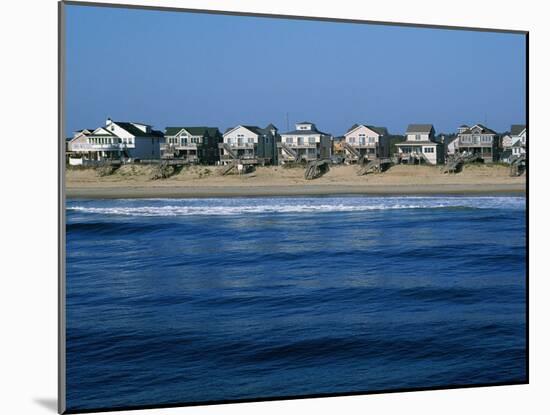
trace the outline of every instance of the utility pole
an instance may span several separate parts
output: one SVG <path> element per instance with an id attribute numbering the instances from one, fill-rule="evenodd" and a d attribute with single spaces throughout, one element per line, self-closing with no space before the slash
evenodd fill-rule
<path id="1" fill-rule="evenodd" d="M 289 131 L 290 131 L 289 124 L 289 114 L 290 113 L 286 112 L 286 130 Z"/>

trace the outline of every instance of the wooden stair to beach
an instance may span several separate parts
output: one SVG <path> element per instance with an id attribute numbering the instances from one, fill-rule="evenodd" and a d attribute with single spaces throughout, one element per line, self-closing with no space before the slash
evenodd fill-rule
<path id="1" fill-rule="evenodd" d="M 516 156 L 511 160 L 510 165 L 510 176 L 515 177 L 520 176 L 525 170 L 526 159 L 525 154 L 520 154 L 522 155 Z"/>
<path id="2" fill-rule="evenodd" d="M 317 160 L 311 161 L 307 164 L 304 176 L 306 180 L 312 180 L 322 176 L 324 174 L 329 171 L 330 167 L 330 161 L 325 159 L 321 160 Z"/>
<path id="3" fill-rule="evenodd" d="M 473 153 L 467 153 L 469 154 L 458 155 L 454 155 L 449 158 L 446 164 L 442 169 L 442 173 L 455 173 L 459 171 L 462 167 L 465 164 L 477 161 L 480 159 L 480 155 Z"/>
<path id="4" fill-rule="evenodd" d="M 226 175 L 230 173 L 231 171 L 237 167 L 238 161 L 236 160 L 234 160 L 221 167 L 219 171 L 220 175 Z"/>
<path id="5" fill-rule="evenodd" d="M 293 161 L 298 161 L 299 159 L 299 154 L 293 149 L 285 143 L 282 143 L 281 141 L 281 148 L 289 155 L 295 160 Z"/>
<path id="6" fill-rule="evenodd" d="M 357 171 L 357 175 L 360 176 L 368 174 L 370 172 L 382 172 L 391 166 L 392 162 L 390 158 L 379 158 L 372 160 L 366 160 L 365 164 L 363 160 L 362 167 Z"/>
<path id="7" fill-rule="evenodd" d="M 350 153 L 359 161 L 361 158 L 362 157 L 359 151 L 348 143 L 347 142 L 343 142 L 342 147 Z"/>
<path id="8" fill-rule="evenodd" d="M 225 151 L 234 159 L 238 159 L 238 156 L 233 150 L 227 143 L 222 143 L 222 146 Z"/>

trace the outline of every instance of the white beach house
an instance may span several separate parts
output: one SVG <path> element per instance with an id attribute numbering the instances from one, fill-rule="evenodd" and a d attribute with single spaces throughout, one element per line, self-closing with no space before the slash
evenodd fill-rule
<path id="1" fill-rule="evenodd" d="M 295 130 L 289 131 L 281 134 L 280 142 L 277 143 L 277 153 L 279 164 L 283 164 L 289 162 L 307 161 L 323 159 L 327 159 L 331 157 L 332 147 L 332 138 L 330 134 L 318 130 L 315 124 L 310 122 L 305 121 L 295 124 Z"/>
<path id="2" fill-rule="evenodd" d="M 407 129 L 405 136 L 405 141 L 395 144 L 397 151 L 396 158 L 399 163 L 414 164 L 424 163 L 432 165 L 444 162 L 443 145 L 435 140 L 435 130 L 432 124 L 410 124 Z"/>
<path id="3" fill-rule="evenodd" d="M 119 160 L 154 160 L 160 158 L 160 146 L 164 140 L 163 132 L 152 130 L 151 126 L 143 123 L 114 121 L 108 118 L 105 125 L 94 130 L 88 129 L 77 131 L 72 139 L 68 142 L 67 149 L 70 155 L 69 163 L 75 165 L 84 164 L 88 161 Z"/>
<path id="4" fill-rule="evenodd" d="M 527 138 L 527 134 L 526 125 L 515 124 L 511 126 L 510 133 L 503 136 L 502 139 L 502 147 L 504 150 L 511 149 L 515 143 L 519 140 L 522 145 L 526 146 Z"/>
<path id="5" fill-rule="evenodd" d="M 246 164 L 258 164 L 263 165 L 276 163 L 276 142 L 278 134 L 277 129 L 273 124 L 269 124 L 267 127 L 263 128 L 256 126 L 244 125 L 240 125 L 227 129 L 223 135 L 223 141 L 218 144 L 221 164 L 227 164 L 236 161 Z"/>
<path id="6" fill-rule="evenodd" d="M 379 158 L 387 158 L 390 154 L 390 146 L 388 132 L 385 127 L 377 127 L 365 124 L 354 124 L 344 135 L 344 139 L 342 143 L 342 147 L 344 151 L 346 163 L 353 163 L 357 162 L 361 159 L 366 159 L 371 160 Z"/>

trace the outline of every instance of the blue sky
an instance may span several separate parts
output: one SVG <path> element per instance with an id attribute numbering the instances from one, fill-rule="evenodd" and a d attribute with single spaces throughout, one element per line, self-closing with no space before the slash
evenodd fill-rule
<path id="1" fill-rule="evenodd" d="M 146 122 L 158 129 L 168 126 L 201 125 L 218 126 L 221 130 L 237 124 L 266 125 L 272 121 L 282 132 L 287 128 L 287 112 L 291 130 L 295 121 L 312 120 L 322 130 L 339 136 L 354 123 L 367 123 L 386 127 L 394 134 L 403 133 L 408 123 L 433 123 L 437 132 L 454 132 L 459 125 L 480 122 L 498 131 L 508 131 L 510 124 L 525 123 L 525 35 L 279 19 L 95 7 L 67 5 L 66 84 L 66 132 L 103 125 L 106 118 Z"/>

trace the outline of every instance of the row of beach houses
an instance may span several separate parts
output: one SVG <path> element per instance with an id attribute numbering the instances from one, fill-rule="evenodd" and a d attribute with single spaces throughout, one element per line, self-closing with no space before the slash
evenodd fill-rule
<path id="1" fill-rule="evenodd" d="M 224 165 L 237 162 L 250 165 L 279 165 L 329 159 L 338 160 L 349 164 L 380 159 L 391 159 L 394 163 L 423 164 L 435 165 L 445 163 L 448 158 L 460 154 L 474 154 L 486 163 L 508 162 L 526 153 L 527 141 L 526 125 L 512 125 L 509 132 L 500 134 L 481 124 L 459 126 L 455 134 L 437 134 L 432 124 L 410 124 L 404 135 L 389 135 L 387 128 L 364 124 L 354 124 L 342 136 L 336 137 L 318 129 L 314 123 L 305 121 L 297 123 L 292 131 L 280 132 L 272 123 L 263 128 L 251 125 L 238 125 L 228 129 L 222 134 L 217 127 L 193 126 L 167 127 L 164 131 L 159 131 L 144 123 L 112 121 L 109 117 L 103 127 L 79 130 L 66 141 L 67 160 L 70 165 L 91 165 L 110 160 L 126 162 L 167 160 L 183 164 Z"/>

